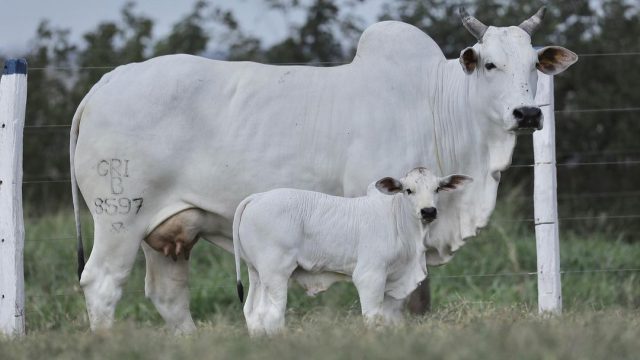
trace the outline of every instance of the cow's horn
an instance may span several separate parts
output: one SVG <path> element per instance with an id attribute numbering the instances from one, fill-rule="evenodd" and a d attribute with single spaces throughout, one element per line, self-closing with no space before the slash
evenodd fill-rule
<path id="1" fill-rule="evenodd" d="M 542 6 L 534 15 L 520 24 L 519 27 L 525 31 L 532 37 L 533 34 L 540 25 L 544 16 L 546 11 L 546 7 Z"/>
<path id="2" fill-rule="evenodd" d="M 482 42 L 482 39 L 488 27 L 484 24 L 474 17 L 468 14 L 468 13 L 464 7 L 460 7 L 459 11 L 464 27 L 479 41 L 477 42 Z"/>

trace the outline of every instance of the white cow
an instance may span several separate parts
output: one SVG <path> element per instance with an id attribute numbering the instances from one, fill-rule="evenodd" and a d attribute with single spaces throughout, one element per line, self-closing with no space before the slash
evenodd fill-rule
<path id="1" fill-rule="evenodd" d="M 538 70 L 554 75 L 577 60 L 576 54 L 560 47 L 531 48 L 531 35 L 540 19 L 540 13 L 516 27 L 488 27 L 464 13 L 463 23 L 479 41 L 463 51 L 459 59 L 447 60 L 435 42 L 419 29 L 405 23 L 390 21 L 374 24 L 362 34 L 353 63 L 327 68 L 304 66 L 273 66 L 247 62 L 223 62 L 185 55 L 162 56 L 145 62 L 121 66 L 104 76 L 83 99 L 73 119 L 70 143 L 71 176 L 78 231 L 80 235 L 78 186 L 94 220 L 94 248 L 84 270 L 82 239 L 78 237 L 79 272 L 92 328 L 110 327 L 123 284 L 133 266 L 137 251 L 142 244 L 147 262 L 146 291 L 167 324 L 179 333 L 195 330 L 189 309 L 188 270 L 187 254 L 197 239 L 201 237 L 231 252 L 231 223 L 235 208 L 247 195 L 285 186 L 350 197 L 362 195 L 367 184 L 388 174 L 402 175 L 404 170 L 425 164 L 439 175 L 464 172 L 475 179 L 467 192 L 442 195 L 444 218 L 433 226 L 427 246 L 427 264 L 443 264 L 478 228 L 486 225 L 493 209 L 501 171 L 509 166 L 518 130 L 540 128 L 542 119 L 534 98 Z"/>
<path id="2" fill-rule="evenodd" d="M 250 286 L 244 312 L 250 334 L 273 333 L 283 329 L 289 279 L 293 277 L 312 294 L 322 291 L 341 278 L 351 278 L 358 291 L 363 315 L 368 324 L 379 318 L 386 323 L 400 322 L 403 301 L 427 275 L 425 254 L 429 223 L 437 219 L 437 193 L 461 188 L 472 179 L 463 175 L 455 175 L 439 178 L 425 168 L 421 167 L 412 170 L 399 180 L 389 177 L 383 178 L 370 186 L 365 197 L 343 198 L 310 191 L 291 189 L 277 189 L 249 196 L 241 202 L 236 211 L 233 223 L 233 237 L 239 298 L 242 302 L 243 293 L 240 272 L 240 256 L 247 262 L 250 280 Z"/>

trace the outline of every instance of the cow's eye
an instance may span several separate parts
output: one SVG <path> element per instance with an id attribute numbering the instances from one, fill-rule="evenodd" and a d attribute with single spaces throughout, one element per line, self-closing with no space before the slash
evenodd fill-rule
<path id="1" fill-rule="evenodd" d="M 413 193 L 413 191 L 409 189 L 406 189 L 406 193 L 409 195 Z"/>
<path id="2" fill-rule="evenodd" d="M 491 70 L 496 68 L 496 65 L 495 64 L 490 62 L 491 63 L 487 63 L 486 62 L 485 67 L 487 70 Z"/>

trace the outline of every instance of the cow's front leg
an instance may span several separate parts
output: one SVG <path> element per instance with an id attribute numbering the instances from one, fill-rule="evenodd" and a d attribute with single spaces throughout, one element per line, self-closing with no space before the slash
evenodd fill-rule
<path id="1" fill-rule="evenodd" d="M 371 326 L 377 325 L 380 321 L 384 321 L 384 294 L 387 277 L 387 273 L 376 269 L 384 269 L 383 265 L 364 268 L 356 268 L 353 275 L 353 280 L 358 292 L 360 300 L 362 312 L 366 325 Z"/>
<path id="2" fill-rule="evenodd" d="M 142 247 L 145 255 L 146 261 L 145 294 L 152 302 L 164 320 L 168 329 L 176 334 L 189 334 L 195 332 L 196 328 L 191 316 L 189 304 L 190 298 L 188 284 L 188 279 L 189 263 L 184 257 L 180 257 L 175 260 L 151 248 L 147 243 L 143 242 Z"/>

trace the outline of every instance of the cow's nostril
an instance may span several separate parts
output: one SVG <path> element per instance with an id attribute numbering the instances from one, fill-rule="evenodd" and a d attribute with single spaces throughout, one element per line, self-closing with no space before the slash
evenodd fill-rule
<path id="1" fill-rule="evenodd" d="M 518 120 L 522 120 L 524 118 L 524 114 L 522 110 L 519 109 L 515 109 L 513 112 L 514 117 Z"/>
<path id="2" fill-rule="evenodd" d="M 531 115 L 532 117 L 537 118 L 541 117 L 542 113 L 540 108 L 532 108 L 531 111 L 532 114 Z"/>

